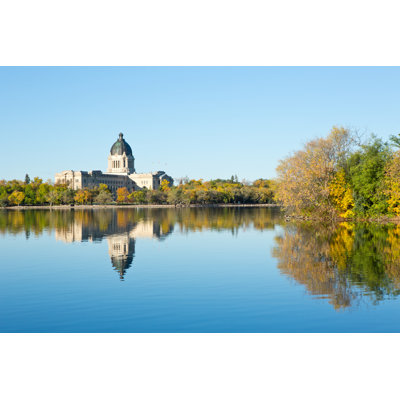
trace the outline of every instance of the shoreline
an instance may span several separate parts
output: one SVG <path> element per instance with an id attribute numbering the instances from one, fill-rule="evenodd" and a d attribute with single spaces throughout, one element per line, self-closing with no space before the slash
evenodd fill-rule
<path id="1" fill-rule="evenodd" d="M 303 222 L 326 223 L 341 223 L 345 222 L 354 223 L 369 223 L 373 222 L 378 223 L 400 223 L 400 216 L 396 217 L 383 216 L 371 217 L 364 217 L 346 218 L 340 217 L 331 220 L 327 219 L 312 218 L 308 217 L 292 216 L 283 216 L 286 222 Z"/>
<path id="2" fill-rule="evenodd" d="M 40 210 L 46 210 L 50 211 L 57 210 L 74 211 L 72 210 L 111 209 L 175 209 L 198 208 L 282 208 L 282 206 L 278 204 L 229 204 L 192 204 L 188 205 L 154 204 L 133 204 L 85 205 L 57 205 L 51 206 L 47 205 L 39 206 L 14 206 L 0 207 L 0 213 L 2 210 L 13 211 Z M 328 220 L 301 216 L 283 215 L 283 219 L 287 222 L 303 222 L 326 223 L 340 223 L 344 222 L 357 223 L 373 222 L 382 224 L 389 223 L 400 223 L 400 216 L 396 217 L 390 217 L 386 216 L 361 218 L 346 218 L 340 217 L 333 220 Z"/>
<path id="3" fill-rule="evenodd" d="M 87 209 L 101 209 L 124 208 L 174 208 L 178 209 L 187 208 L 232 208 L 236 207 L 241 208 L 251 207 L 272 208 L 277 208 L 282 206 L 275 204 L 208 204 L 174 205 L 166 204 L 162 205 L 148 204 L 139 205 L 131 204 L 122 204 L 120 205 L 117 204 L 113 205 L 62 205 L 48 206 L 49 205 L 42 206 L 9 206 L 0 208 L 0 210 L 71 210 L 80 209 L 78 210 Z"/>

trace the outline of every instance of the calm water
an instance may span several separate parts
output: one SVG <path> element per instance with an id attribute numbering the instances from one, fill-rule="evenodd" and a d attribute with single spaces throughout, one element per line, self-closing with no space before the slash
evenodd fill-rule
<path id="1" fill-rule="evenodd" d="M 325 226 L 306 223 L 298 224 L 285 222 L 277 209 L 257 208 L 221 209 L 118 209 L 62 211 L 0 211 L 0 332 L 339 332 L 400 332 L 400 225 L 358 224 L 341 223 L 335 226 Z"/>

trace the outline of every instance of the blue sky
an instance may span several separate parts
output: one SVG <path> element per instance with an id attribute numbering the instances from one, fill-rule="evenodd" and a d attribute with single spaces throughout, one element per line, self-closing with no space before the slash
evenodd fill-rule
<path id="1" fill-rule="evenodd" d="M 227 178 L 235 174 L 241 179 L 252 180 L 261 177 L 274 177 L 277 162 L 309 140 L 327 134 L 333 125 L 342 125 L 385 138 L 400 131 L 400 68 L 368 67 L 98 67 L 0 67 L 0 136 L 1 140 L 0 179 L 23 179 L 26 172 L 32 177 L 53 178 L 54 173 L 67 169 L 84 170 L 100 169 L 106 171 L 108 153 L 119 132 L 123 132 L 134 153 L 137 172 L 164 170 L 175 178 L 186 176 L 193 178 Z"/>

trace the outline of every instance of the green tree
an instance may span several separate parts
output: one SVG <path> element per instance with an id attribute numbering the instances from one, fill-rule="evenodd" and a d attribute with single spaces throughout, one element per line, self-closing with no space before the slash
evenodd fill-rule
<path id="1" fill-rule="evenodd" d="M 146 204 L 147 202 L 147 190 L 137 190 L 139 191 L 135 191 L 130 194 L 130 201 L 132 201 L 136 204 Z"/>
<path id="2" fill-rule="evenodd" d="M 400 134 L 396 135 L 391 135 L 390 138 L 389 138 L 392 143 L 395 147 L 400 148 Z"/>
<path id="3" fill-rule="evenodd" d="M 50 185 L 49 185 L 46 183 L 40 183 L 36 191 L 36 203 L 41 204 L 43 204 L 47 202 L 47 196 L 50 190 Z"/>
<path id="4" fill-rule="evenodd" d="M 147 202 L 150 204 L 164 204 L 166 203 L 167 195 L 166 193 L 159 191 L 157 191 L 149 190 L 146 195 L 147 198 Z"/>
<path id="5" fill-rule="evenodd" d="M 1 193 L 0 194 L 0 207 L 7 207 L 9 204 L 8 194 L 5 192 Z"/>
<path id="6" fill-rule="evenodd" d="M 104 204 L 109 204 L 113 202 L 113 197 L 110 191 L 105 191 L 103 190 L 99 192 L 99 193 L 94 199 L 95 203 Z"/>
<path id="7" fill-rule="evenodd" d="M 51 208 L 59 199 L 59 195 L 56 190 L 53 189 L 49 191 L 46 196 L 46 201 L 49 202 Z"/>
<path id="8" fill-rule="evenodd" d="M 36 204 L 36 192 L 32 185 L 33 184 L 27 184 L 24 189 L 25 197 L 24 203 L 27 205 L 32 205 Z"/>
<path id="9" fill-rule="evenodd" d="M 374 215 L 383 214 L 387 212 L 388 207 L 385 182 L 385 169 L 387 164 L 391 158 L 391 152 L 389 146 L 380 139 L 373 136 L 367 144 L 362 146 L 360 150 L 353 154 L 349 159 L 347 167 L 349 178 L 353 192 L 354 202 L 354 213 L 361 215 Z"/>
<path id="10" fill-rule="evenodd" d="M 75 192 L 73 189 L 67 188 L 62 192 L 61 197 L 62 204 L 69 205 L 74 203 Z"/>

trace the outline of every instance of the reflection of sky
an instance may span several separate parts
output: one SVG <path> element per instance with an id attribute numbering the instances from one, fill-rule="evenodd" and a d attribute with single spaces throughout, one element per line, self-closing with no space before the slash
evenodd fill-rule
<path id="1" fill-rule="evenodd" d="M 386 300 L 375 306 L 363 302 L 356 307 L 335 311 L 328 301 L 308 295 L 304 287 L 283 275 L 276 269 L 277 261 L 271 255 L 276 231 L 241 230 L 234 236 L 229 230 L 194 232 L 183 234 L 176 230 L 165 241 L 137 239 L 133 264 L 127 272 L 125 281 L 120 281 L 111 267 L 107 241 L 63 243 L 55 240 L 54 233 L 26 240 L 23 234 L 0 237 L 0 249 L 2 256 L 0 271 L 0 331 L 8 331 L 147 332 L 219 332 L 358 331 L 400 331 L 400 309 L 396 300 Z"/>

